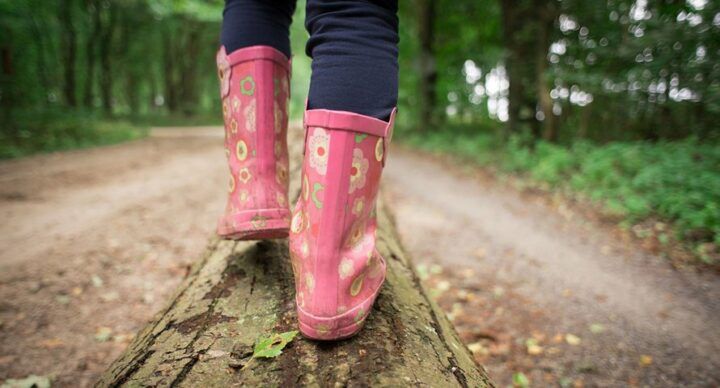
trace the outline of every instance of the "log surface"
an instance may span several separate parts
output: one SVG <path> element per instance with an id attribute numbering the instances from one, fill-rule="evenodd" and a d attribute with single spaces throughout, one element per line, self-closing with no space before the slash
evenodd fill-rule
<path id="1" fill-rule="evenodd" d="M 363 330 L 353 338 L 337 342 L 313 342 L 298 335 L 278 358 L 255 360 L 244 368 L 237 366 L 248 362 L 253 344 L 260 337 L 296 329 L 293 277 L 286 240 L 237 242 L 213 239 L 172 300 L 137 336 L 131 345 L 109 368 L 97 383 L 97 387 L 142 386 L 372 386 L 489 387 L 493 386 L 482 367 L 476 364 L 445 315 L 428 296 L 399 240 L 392 217 L 383 200 L 378 205 L 378 248 L 388 264 L 386 281 Z"/>

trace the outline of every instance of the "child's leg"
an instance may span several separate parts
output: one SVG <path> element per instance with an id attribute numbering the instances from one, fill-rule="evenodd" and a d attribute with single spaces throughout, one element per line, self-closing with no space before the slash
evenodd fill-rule
<path id="1" fill-rule="evenodd" d="M 390 139 L 397 95 L 397 1 L 308 0 L 306 24 L 311 35 L 307 50 L 313 59 L 309 106 L 305 114 L 306 137 L 301 194 L 293 213 L 290 237 L 290 251 L 296 279 L 298 314 L 301 332 L 308 337 L 318 339 L 336 339 L 351 336 L 360 330 L 385 279 L 385 262 L 376 249 L 376 232 L 375 205 L 382 169 L 386 159 L 386 147 Z"/>
<path id="2" fill-rule="evenodd" d="M 254 46 L 269 46 L 278 50 L 289 58 L 291 54 L 289 35 L 289 30 L 296 5 L 296 0 L 226 0 L 223 15 L 223 21 L 221 33 L 221 43 L 229 53 L 242 48 Z"/>
<path id="3" fill-rule="evenodd" d="M 306 50 L 307 54 L 312 58 L 312 75 L 309 94 L 309 109 L 327 109 L 352 112 L 384 120 L 388 119 L 392 110 L 397 105 L 398 83 L 398 35 L 397 0 L 336 0 L 332 1 L 308 0 L 305 25 L 310 35 Z"/>
<path id="4" fill-rule="evenodd" d="M 288 232 L 290 213 L 288 209 L 288 156 L 286 139 L 290 68 L 289 57 L 289 27 L 295 4 L 295 0 L 227 0 L 223 23 L 221 40 L 222 46 L 217 56 L 225 130 L 225 144 L 230 172 L 229 194 L 226 210 L 218 224 L 218 232 L 222 237 L 232 239 L 253 239 L 286 237 Z"/>

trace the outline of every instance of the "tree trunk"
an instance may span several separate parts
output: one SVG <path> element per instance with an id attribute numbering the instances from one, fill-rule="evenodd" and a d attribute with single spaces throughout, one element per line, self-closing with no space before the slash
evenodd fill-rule
<path id="1" fill-rule="evenodd" d="M 165 99 L 165 103 L 169 112 L 175 112 L 177 109 L 177 91 L 175 85 L 175 75 L 176 61 L 181 58 L 174 58 L 173 41 L 171 38 L 172 25 L 168 25 L 168 31 L 163 34 L 163 72 L 165 91 L 164 95 Z"/>
<path id="2" fill-rule="evenodd" d="M 501 0 L 502 32 L 505 51 L 504 64 L 509 83 L 508 96 L 508 111 L 507 134 L 518 133 L 524 129 L 523 122 L 527 121 L 526 117 L 529 109 L 526 105 L 525 91 L 527 78 L 524 74 L 528 65 L 527 56 L 527 49 L 519 37 L 523 28 L 527 28 L 523 19 L 523 7 L 528 7 L 518 4 L 513 0 Z"/>
<path id="3" fill-rule="evenodd" d="M 352 339 L 334 342 L 315 342 L 298 337 L 275 359 L 254 361 L 243 369 L 234 366 L 249 360 L 248 351 L 259 337 L 296 329 L 293 277 L 286 240 L 275 240 L 238 242 L 213 239 L 201 260 L 196 264 L 167 307 L 139 334 L 121 357 L 114 362 L 97 383 L 97 387 L 142 386 L 375 386 L 493 387 L 482 367 L 476 364 L 467 348 L 460 342 L 454 328 L 427 293 L 413 269 L 410 259 L 401 246 L 388 208 L 381 200 L 378 206 L 378 249 L 387 261 L 387 279 L 363 330 Z M 300 174 L 295 160 L 294 176 Z M 299 184 L 295 183 L 292 191 L 297 193 Z"/>
<path id="4" fill-rule="evenodd" d="M 72 14 L 73 6 L 73 0 L 60 0 L 59 5 L 59 19 L 61 27 L 61 38 L 63 65 L 63 75 L 64 79 L 63 88 L 63 94 L 67 105 L 73 107 L 77 106 L 76 91 L 76 72 L 77 36 L 73 22 Z"/>
<path id="5" fill-rule="evenodd" d="M 97 0 L 88 0 L 86 4 L 87 10 L 90 16 L 92 26 L 86 44 L 86 73 L 83 98 L 83 105 L 89 109 L 93 108 L 94 100 L 95 67 L 96 59 L 96 50 L 98 37 L 100 33 L 100 5 Z"/>
<path id="6" fill-rule="evenodd" d="M 553 102 L 550 93 L 551 89 L 546 78 L 546 72 L 548 68 L 548 63 L 547 56 L 551 42 L 550 39 L 550 34 L 554 24 L 555 14 L 554 7 L 549 4 L 540 6 L 538 17 L 538 32 L 537 36 L 535 57 L 536 63 L 536 76 L 538 99 L 539 105 L 544 117 L 542 137 L 546 140 L 554 142 L 558 140 L 557 120 L 553 112 Z"/>
<path id="7" fill-rule="evenodd" d="M 418 0 L 417 15 L 420 45 L 419 61 L 420 73 L 419 83 L 418 87 L 420 96 L 420 106 L 419 111 L 420 125 L 426 129 L 435 123 L 436 109 L 436 94 L 437 72 L 434 47 L 434 32 L 435 12 L 436 0 Z"/>
<path id="8" fill-rule="evenodd" d="M 185 115 L 190 116 L 197 112 L 198 105 L 197 74 L 197 62 L 194 60 L 186 60 L 182 62 L 182 66 L 180 82 L 181 98 L 181 105 L 182 111 Z M 183 50 L 187 58 L 198 58 L 200 46 L 200 35 L 199 31 L 202 27 L 196 23 L 188 22 L 189 26 L 188 33 Z"/>
<path id="9" fill-rule="evenodd" d="M 544 74 L 547 65 L 539 62 L 545 62 L 550 42 L 550 33 L 556 12 L 554 3 L 549 0 L 501 0 L 502 26 L 504 45 L 506 49 L 505 62 L 509 84 L 509 109 L 508 132 L 513 133 L 528 131 L 537 139 L 542 135 L 541 125 L 536 118 L 537 107 L 542 103 L 540 97 L 544 96 L 547 85 L 540 85 L 545 82 Z M 552 107 L 550 103 L 550 112 Z"/>
<path id="10" fill-rule="evenodd" d="M 111 62 L 112 50 L 112 43 L 116 20 L 116 11 L 111 2 L 107 7 L 107 19 L 102 29 L 100 44 L 100 65 L 101 73 L 100 80 L 101 96 L 103 109 L 106 115 L 110 116 L 113 112 L 112 96 L 113 90 L 113 78 Z"/>

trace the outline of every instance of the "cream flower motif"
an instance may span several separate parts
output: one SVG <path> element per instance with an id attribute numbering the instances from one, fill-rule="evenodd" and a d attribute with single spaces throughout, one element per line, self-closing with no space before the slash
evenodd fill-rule
<path id="1" fill-rule="evenodd" d="M 354 200 L 351 211 L 353 215 L 357 216 L 361 215 L 364 208 L 364 198 L 360 197 L 359 197 Z"/>
<path id="2" fill-rule="evenodd" d="M 284 96 L 289 96 L 289 86 L 288 77 L 282 77 L 280 80 L 281 86 L 281 90 Z"/>
<path id="3" fill-rule="evenodd" d="M 251 224 L 255 230 L 260 229 L 265 227 L 266 225 L 267 218 L 258 214 L 251 219 Z"/>
<path id="4" fill-rule="evenodd" d="M 326 324 L 316 324 L 315 327 L 315 329 L 318 335 L 323 336 L 327 335 L 329 333 L 330 329 L 330 327 Z"/>
<path id="5" fill-rule="evenodd" d="M 365 276 L 365 273 L 362 273 L 356 277 L 352 283 L 350 289 L 350 295 L 354 297 L 358 295 L 362 289 L 363 284 Z"/>
<path id="6" fill-rule="evenodd" d="M 304 175 L 303 177 L 302 190 L 302 197 L 306 202 L 309 198 L 309 191 L 310 191 L 308 178 L 307 175 Z"/>
<path id="7" fill-rule="evenodd" d="M 384 151 L 383 138 L 378 138 L 375 148 L 375 157 L 377 161 L 381 161 L 383 159 Z"/>
<path id="8" fill-rule="evenodd" d="M 229 192 L 233 192 L 235 188 L 235 180 L 233 176 L 231 174 L 229 184 Z"/>
<path id="9" fill-rule="evenodd" d="M 281 185 L 284 186 L 288 184 L 288 171 L 284 164 L 282 163 L 277 163 L 276 166 L 276 182 Z"/>
<path id="10" fill-rule="evenodd" d="M 236 144 L 236 156 L 238 161 L 243 161 L 247 158 L 248 154 L 248 149 L 246 144 L 243 140 L 239 140 Z"/>
<path id="11" fill-rule="evenodd" d="M 275 100 L 274 107 L 274 121 L 275 127 L 274 125 L 275 133 L 279 135 L 282 131 L 284 120 L 284 115 L 279 103 Z"/>
<path id="12" fill-rule="evenodd" d="M 303 210 L 299 210 L 293 217 L 291 223 L 291 231 L 296 234 L 300 233 L 304 229 L 305 221 L 304 215 L 302 211 Z"/>
<path id="13" fill-rule="evenodd" d="M 249 198 L 249 192 L 246 190 L 240 190 L 238 194 L 238 197 L 241 202 L 246 202 Z"/>
<path id="14" fill-rule="evenodd" d="M 218 52 L 216 56 L 216 60 L 218 69 L 218 75 L 220 82 L 220 87 L 221 97 L 226 96 L 229 92 L 230 87 L 231 69 L 226 51 L 223 46 Z"/>
<path id="15" fill-rule="evenodd" d="M 247 167 L 241 169 L 238 173 L 238 179 L 244 184 L 248 182 L 252 177 L 251 173 Z"/>
<path id="16" fill-rule="evenodd" d="M 305 285 L 309 292 L 311 292 L 314 290 L 315 284 L 315 280 L 312 274 L 312 273 L 307 272 L 305 275 Z"/>
<path id="17" fill-rule="evenodd" d="M 365 158 L 361 149 L 355 148 L 353 154 L 353 158 L 352 165 L 350 173 L 350 182 L 349 193 L 353 193 L 355 190 L 363 188 L 365 185 L 367 172 L 369 167 L 369 161 Z"/>
<path id="18" fill-rule="evenodd" d="M 365 228 L 365 221 L 359 220 L 351 227 L 348 243 L 348 247 L 354 248 L 359 245 L 360 245 L 364 238 Z"/>
<path id="19" fill-rule="evenodd" d="M 284 194 L 280 192 L 277 192 L 276 195 L 276 201 L 280 207 L 285 207 L 287 203 L 286 198 Z"/>
<path id="20" fill-rule="evenodd" d="M 310 155 L 310 166 L 316 170 L 321 175 L 325 175 L 327 170 L 329 148 L 330 136 L 323 128 L 316 127 L 313 132 L 309 140 L 309 144 L 308 144 Z"/>
<path id="21" fill-rule="evenodd" d="M 237 96 L 233 96 L 232 101 L 232 109 L 234 112 L 238 112 L 240 107 L 241 102 Z"/>
<path id="22" fill-rule="evenodd" d="M 344 279 L 348 278 L 352 274 L 354 267 L 353 261 L 350 259 L 346 257 L 344 257 L 341 261 L 338 268 L 338 271 L 340 279 Z"/>
<path id="23" fill-rule="evenodd" d="M 370 278 L 376 278 L 382 274 L 382 267 L 380 259 L 376 254 L 372 254 L 367 263 L 367 273 Z"/>
<path id="24" fill-rule="evenodd" d="M 301 245 L 300 249 L 303 256 L 306 257 L 309 255 L 309 246 L 307 241 L 305 240 L 304 240 Z"/>
<path id="25" fill-rule="evenodd" d="M 245 129 L 249 132 L 256 132 L 256 101 L 252 100 L 244 110 L 245 122 Z"/>
<path id="26" fill-rule="evenodd" d="M 353 319 L 355 323 L 358 323 L 364 319 L 365 315 L 365 311 L 363 308 L 359 308 L 356 314 Z"/>

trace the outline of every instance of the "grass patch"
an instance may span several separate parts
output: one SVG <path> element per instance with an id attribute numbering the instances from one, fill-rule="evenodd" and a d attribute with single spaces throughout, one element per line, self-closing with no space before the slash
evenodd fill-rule
<path id="1" fill-rule="evenodd" d="M 20 157 L 38 153 L 74 149 L 113 144 L 136 139 L 146 136 L 148 132 L 146 126 L 141 126 L 122 120 L 115 121 L 103 120 L 91 116 L 79 114 L 59 114 L 44 114 L 35 116 L 28 114 L 5 121 L 0 128 L 0 159 L 4 159 Z"/>
<path id="2" fill-rule="evenodd" d="M 583 141 L 566 146 L 562 146 L 541 141 L 530 147 L 518 137 L 503 141 L 491 131 L 453 127 L 444 131 L 422 133 L 406 132 L 399 136 L 405 143 L 421 149 L 455 155 L 483 166 L 491 166 L 505 173 L 519 174 L 543 189 L 560 190 L 575 194 L 600 204 L 609 213 L 621 218 L 627 226 L 655 218 L 671 222 L 677 238 L 693 247 L 700 258 L 707 262 L 714 262 L 720 242 L 720 145 L 716 142 L 702 142 L 692 138 L 678 141 L 646 142 L 615 142 L 601 145 Z"/>

